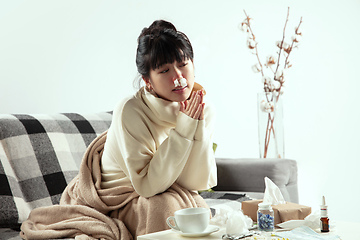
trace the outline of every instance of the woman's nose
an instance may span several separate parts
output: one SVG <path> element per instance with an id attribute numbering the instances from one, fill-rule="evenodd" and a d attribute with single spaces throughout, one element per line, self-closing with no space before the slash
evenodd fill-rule
<path id="1" fill-rule="evenodd" d="M 179 68 L 175 67 L 175 72 L 173 81 L 175 81 L 175 80 L 183 77 L 182 74 L 181 70 Z"/>

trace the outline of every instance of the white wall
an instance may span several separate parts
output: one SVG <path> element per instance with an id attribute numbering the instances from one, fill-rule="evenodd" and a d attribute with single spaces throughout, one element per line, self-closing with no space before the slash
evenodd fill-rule
<path id="1" fill-rule="evenodd" d="M 360 189 L 358 185 L 360 132 L 359 127 L 360 120 L 358 94 L 360 87 L 360 81 L 358 73 L 360 50 L 359 45 L 360 2 L 356 0 L 328 1 L 275 1 L 260 0 L 254 1 L 233 1 L 185 0 L 181 1 L 157 0 L 148 1 L 82 0 L 53 0 L 9 1 L 1 0 L 0 8 L 0 113 L 40 113 L 109 111 L 123 97 L 134 93 L 133 81 L 137 74 L 135 64 L 136 39 L 142 28 L 149 25 L 153 20 L 162 18 L 171 21 L 189 36 L 195 51 L 196 78 L 206 89 L 218 112 L 215 140 L 219 145 L 216 155 L 220 157 L 258 157 L 256 101 L 256 93 L 261 91 L 260 76 L 253 73 L 250 66 L 257 62 L 245 47 L 246 36 L 236 28 L 244 18 L 243 9 L 255 19 L 254 29 L 259 43 L 260 53 L 263 58 L 276 50 L 274 42 L 280 40 L 288 6 L 290 6 L 290 17 L 287 32 L 293 31 L 302 15 L 304 35 L 300 48 L 292 53 L 293 67 L 288 74 L 287 91 L 285 95 L 285 123 L 286 157 L 298 160 L 300 203 L 312 206 L 316 211 L 324 194 L 329 206 L 329 213 L 332 220 L 360 221 L 356 214 L 351 214 L 354 201 L 360 198 Z"/>

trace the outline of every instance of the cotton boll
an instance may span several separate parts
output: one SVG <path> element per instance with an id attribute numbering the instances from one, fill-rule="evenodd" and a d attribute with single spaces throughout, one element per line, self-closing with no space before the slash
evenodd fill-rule
<path id="1" fill-rule="evenodd" d="M 267 55 L 266 61 L 268 65 L 270 65 L 275 64 L 276 60 L 276 57 L 273 55 L 269 55 L 268 57 Z"/>
<path id="2" fill-rule="evenodd" d="M 291 37 L 292 41 L 297 43 L 300 42 L 301 38 L 301 36 L 299 35 L 295 35 L 297 34 L 294 35 Z"/>
<path id="3" fill-rule="evenodd" d="M 251 38 L 250 37 L 247 41 L 247 45 L 249 49 L 254 49 L 256 46 L 256 42 Z"/>
<path id="4" fill-rule="evenodd" d="M 283 48 L 284 50 L 289 48 L 290 46 L 288 43 L 284 42 L 283 43 Z"/>
<path id="5" fill-rule="evenodd" d="M 269 84 L 271 82 L 271 78 L 267 76 L 263 76 L 262 78 L 262 82 L 265 84 Z"/>
<path id="6" fill-rule="evenodd" d="M 281 48 L 282 41 L 276 41 L 276 46 L 279 48 Z"/>
<path id="7" fill-rule="evenodd" d="M 297 35 L 301 35 L 302 37 L 303 33 L 302 28 L 300 27 L 295 27 L 295 32 Z"/>
<path id="8" fill-rule="evenodd" d="M 291 52 L 292 48 L 293 47 L 289 44 L 284 42 L 283 45 L 283 50 L 287 53 L 289 54 Z"/>
<path id="9" fill-rule="evenodd" d="M 284 93 L 286 89 L 283 85 L 280 90 L 280 93 L 281 95 L 284 94 Z"/>
<path id="10" fill-rule="evenodd" d="M 273 102 L 268 102 L 264 100 L 260 103 L 260 107 L 261 111 L 269 113 L 274 111 L 274 107 Z"/>
<path id="11" fill-rule="evenodd" d="M 271 89 L 270 89 L 268 84 L 264 84 L 264 91 L 267 92 L 271 92 Z"/>
<path id="12" fill-rule="evenodd" d="M 263 110 L 265 112 L 267 102 L 264 100 L 262 100 L 260 104 L 260 108 L 262 112 Z"/>
<path id="13" fill-rule="evenodd" d="M 275 75 L 275 79 L 281 81 L 282 78 L 284 78 L 284 70 L 278 69 Z"/>
<path id="14" fill-rule="evenodd" d="M 285 81 L 285 76 L 283 75 L 280 79 L 280 83 L 283 84 Z"/>
<path id="15" fill-rule="evenodd" d="M 271 86 L 272 90 L 278 90 L 279 89 L 281 85 L 279 81 L 271 81 Z"/>
<path id="16" fill-rule="evenodd" d="M 261 67 L 259 63 L 256 64 L 252 66 L 252 71 L 253 69 L 254 73 L 257 73 L 261 71 Z"/>
<path id="17" fill-rule="evenodd" d="M 255 22 L 254 21 L 252 18 L 248 17 L 246 18 L 245 18 L 243 22 L 249 25 L 251 25 Z"/>
<path id="18" fill-rule="evenodd" d="M 246 32 L 250 31 L 248 30 L 248 26 L 246 22 L 243 22 L 239 24 L 238 27 L 241 31 Z"/>

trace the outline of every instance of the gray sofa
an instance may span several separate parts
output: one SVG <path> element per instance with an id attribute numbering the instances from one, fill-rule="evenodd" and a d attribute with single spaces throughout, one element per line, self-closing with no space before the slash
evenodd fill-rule
<path id="1" fill-rule="evenodd" d="M 20 223 L 25 220 L 32 209 L 43 206 L 58 204 L 63 190 L 66 186 L 77 174 L 82 157 L 87 147 L 95 137 L 108 129 L 111 123 L 112 115 L 110 111 L 90 114 L 68 113 L 60 114 L 37 114 L 33 115 L 25 114 L 0 114 L 0 239 L 22 239 L 18 236 Z M 264 181 L 265 176 L 269 177 L 279 187 L 287 201 L 298 203 L 297 176 L 297 168 L 296 161 L 288 159 L 243 159 L 239 158 L 229 159 L 217 158 L 218 174 L 218 186 L 214 188 L 215 191 L 231 193 L 245 193 L 252 198 L 261 198 L 265 188 Z"/>

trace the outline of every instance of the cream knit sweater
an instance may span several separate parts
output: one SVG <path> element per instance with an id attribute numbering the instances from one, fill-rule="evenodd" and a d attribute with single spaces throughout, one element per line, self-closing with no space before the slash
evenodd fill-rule
<path id="1" fill-rule="evenodd" d="M 114 110 L 112 123 L 108 131 L 101 163 L 102 177 L 101 188 L 110 188 L 116 186 L 132 186 L 138 194 L 144 197 L 150 197 L 165 191 L 175 182 L 190 190 L 204 190 L 217 185 L 217 173 L 211 138 L 214 125 L 214 109 L 206 102 L 204 113 L 204 120 L 196 120 L 191 118 L 179 111 L 179 103 L 164 100 L 151 94 L 142 87 L 134 96 L 119 103 Z"/>

